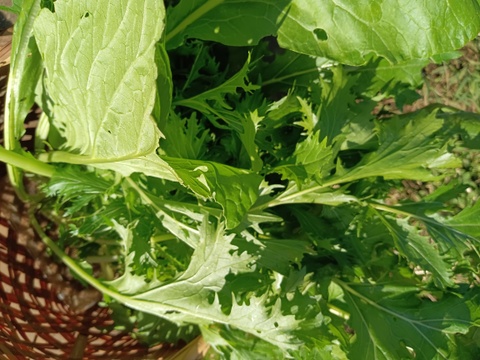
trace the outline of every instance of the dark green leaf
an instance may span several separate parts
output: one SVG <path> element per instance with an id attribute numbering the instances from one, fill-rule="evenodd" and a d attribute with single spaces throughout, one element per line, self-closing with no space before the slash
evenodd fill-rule
<path id="1" fill-rule="evenodd" d="M 478 289 L 471 289 L 460 296 L 449 295 L 434 302 L 430 300 L 419 298 L 417 291 L 394 285 L 348 285 L 338 281 L 344 292 L 345 300 L 349 306 L 351 313 L 351 323 L 355 333 L 355 339 L 350 352 L 351 359 L 397 359 L 401 358 L 446 359 L 456 358 L 456 345 L 451 334 L 459 333 L 466 334 L 480 316 L 479 295 Z"/>
<path id="2" fill-rule="evenodd" d="M 411 262 L 432 274 L 434 282 L 438 287 L 443 289 L 454 286 L 452 278 L 451 264 L 447 263 L 445 258 L 441 256 L 428 237 L 421 236 L 415 228 L 409 225 L 407 221 L 399 219 L 395 220 L 388 217 L 382 216 L 381 219 L 391 235 L 394 241 L 396 248 L 402 256 L 404 256 Z"/>

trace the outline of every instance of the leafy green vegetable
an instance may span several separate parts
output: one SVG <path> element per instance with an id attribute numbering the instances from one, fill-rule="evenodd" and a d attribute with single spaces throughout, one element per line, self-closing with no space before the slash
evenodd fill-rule
<path id="1" fill-rule="evenodd" d="M 478 291 L 472 290 L 463 294 L 462 298 L 455 296 L 448 296 L 438 302 L 433 303 L 429 300 L 422 300 L 415 296 L 415 289 L 385 285 L 353 287 L 343 283 L 339 283 L 344 293 L 346 302 L 351 304 L 352 312 L 352 321 L 358 332 L 358 337 L 355 344 L 352 348 L 352 358 L 373 358 L 378 359 L 401 358 L 410 358 L 414 356 L 424 359 L 438 358 L 443 359 L 456 358 L 455 341 L 451 334 L 467 332 L 472 320 L 478 319 Z"/>
<path id="2" fill-rule="evenodd" d="M 451 202 L 468 189 L 468 181 L 461 186 L 447 180 L 462 164 L 455 154 L 478 148 L 479 116 L 438 105 L 398 116 L 378 111 L 378 102 L 391 97 L 400 107 L 413 100 L 422 81 L 421 70 L 432 58 L 445 60 L 480 31 L 480 14 L 477 1 L 459 0 L 446 2 L 265 0 L 146 0 L 140 4 L 132 0 L 78 0 L 14 2 L 20 16 L 15 31 L 5 116 L 5 148 L 0 146 L 0 160 L 10 165 L 10 179 L 31 208 L 31 224 L 49 247 L 85 285 L 97 287 L 112 310 L 116 329 L 124 329 L 146 343 L 190 341 L 200 333 L 218 357 L 230 359 L 359 359 L 474 359 L 480 323 L 478 286 L 480 257 L 479 203 L 458 210 Z M 23 122 L 34 101 L 43 109 L 34 149 L 22 150 Z M 395 201 L 394 193 L 407 181 L 432 182 L 437 189 L 415 201 Z M 38 192 L 29 194 L 22 190 L 23 172 Z M 42 228 L 39 216 L 51 220 L 55 232 Z M 67 256 L 65 249 L 75 249 L 75 257 Z"/>
<path id="3" fill-rule="evenodd" d="M 23 123 L 34 102 L 35 92 L 35 84 L 39 79 L 42 69 L 41 58 L 35 41 L 32 37 L 33 23 L 40 10 L 40 0 L 30 0 L 19 3 L 15 0 L 12 8 L 16 11 L 15 12 L 19 11 L 18 19 L 15 25 L 14 35 L 12 39 L 11 62 L 9 77 L 10 80 L 7 87 L 4 116 L 8 120 L 5 121 L 4 140 L 6 149 L 20 151 L 19 142 L 25 131 Z M 17 193 L 22 197 L 26 197 L 22 186 L 22 176 L 18 168 L 9 167 L 10 179 L 17 189 Z M 26 73 L 30 74 L 28 78 L 22 75 Z"/>
<path id="4" fill-rule="evenodd" d="M 162 161 L 155 154 L 161 134 L 151 116 L 155 95 L 157 70 L 154 57 L 156 44 L 163 31 L 163 8 L 158 1 L 148 1 L 139 9 L 130 1 L 119 2 L 113 5 L 105 2 L 70 2 L 56 2 L 54 14 L 48 9 L 42 10 L 35 23 L 35 36 L 45 64 L 45 84 L 54 104 L 52 125 L 59 129 L 65 140 L 63 148 L 70 150 L 70 154 L 62 153 L 56 158 L 55 153 L 49 155 L 50 160 L 94 165 L 119 171 L 125 175 L 145 168 L 150 175 L 175 180 L 172 170 Z M 116 58 L 114 67 L 109 61 Z M 124 43 L 132 45 L 120 49 Z"/>
<path id="5" fill-rule="evenodd" d="M 345 63 L 358 65 L 363 64 L 373 55 L 384 57 L 392 62 L 400 62 L 410 59 L 425 59 L 435 54 L 441 54 L 460 47 L 467 41 L 476 35 L 480 22 L 477 16 L 471 16 L 479 11 L 479 4 L 473 0 L 462 0 L 446 3 L 413 4 L 407 1 L 384 1 L 380 4 L 366 0 L 362 2 L 351 3 L 347 1 L 337 2 L 329 0 L 256 1 L 212 0 L 197 0 L 189 2 L 182 2 L 173 9 L 170 14 L 172 20 L 168 25 L 166 37 L 169 47 L 178 46 L 184 38 L 193 37 L 237 46 L 254 45 L 264 36 L 278 34 L 279 43 L 284 48 L 305 54 L 326 57 Z M 223 18 L 223 22 L 215 21 Z"/>

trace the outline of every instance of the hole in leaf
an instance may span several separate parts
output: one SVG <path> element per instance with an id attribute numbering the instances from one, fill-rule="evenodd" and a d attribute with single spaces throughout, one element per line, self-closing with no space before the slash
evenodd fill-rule
<path id="1" fill-rule="evenodd" d="M 318 40 L 320 41 L 324 41 L 328 40 L 328 36 L 325 30 L 320 28 L 318 28 L 314 30 L 314 33 Z"/>

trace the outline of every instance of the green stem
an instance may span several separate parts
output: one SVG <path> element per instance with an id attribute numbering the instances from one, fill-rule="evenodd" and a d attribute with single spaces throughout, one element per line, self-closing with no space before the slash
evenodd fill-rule
<path id="1" fill-rule="evenodd" d="M 36 232 L 48 248 L 50 248 L 55 255 L 66 265 L 75 273 L 81 278 L 101 292 L 111 297 L 117 299 L 124 297 L 112 290 L 107 287 L 100 281 L 89 274 L 73 259 L 66 254 L 52 239 L 45 234 L 42 228 L 32 212 L 30 215 L 30 222 Z"/>
<path id="2" fill-rule="evenodd" d="M 32 157 L 25 156 L 13 151 L 7 150 L 4 147 L 0 146 L 0 161 L 5 163 L 11 166 L 25 170 L 29 172 L 48 177 L 52 177 L 55 171 L 54 167 L 48 164 L 46 164 Z"/>
<path id="3" fill-rule="evenodd" d="M 296 78 L 300 76 L 316 72 L 320 72 L 318 68 L 312 68 L 310 69 L 309 69 L 290 74 L 276 78 L 273 78 L 269 80 L 263 81 L 260 86 L 266 86 L 281 82 L 290 78 Z"/>
<path id="4" fill-rule="evenodd" d="M 333 314 L 342 318 L 345 320 L 349 320 L 350 316 L 350 314 L 342 309 L 329 303 L 328 305 L 329 311 Z"/>
<path id="5" fill-rule="evenodd" d="M 169 234 L 163 234 L 161 235 L 157 235 L 152 237 L 151 240 L 153 243 L 157 243 L 167 241 L 174 240 L 178 239 L 173 235 Z"/>
<path id="6" fill-rule="evenodd" d="M 400 210 L 392 207 L 377 203 L 371 202 L 369 202 L 368 205 L 373 208 L 377 210 L 380 210 L 388 212 L 399 215 L 408 216 L 406 217 L 414 216 L 414 214 L 409 213 L 405 211 Z"/>
<path id="7" fill-rule="evenodd" d="M 217 6 L 224 2 L 224 0 L 212 0 L 208 1 L 186 17 L 174 29 L 167 33 L 165 38 L 167 43 L 176 36 L 183 31 L 190 25 Z"/>
<path id="8" fill-rule="evenodd" d="M 135 295 L 124 295 L 112 289 L 96 278 L 87 273 L 75 260 L 70 257 L 51 239 L 45 234 L 32 211 L 30 214 L 30 221 L 32 226 L 42 240 L 61 261 L 71 269 L 74 273 L 103 294 L 133 309 L 164 317 L 160 314 L 171 312 L 176 312 L 183 313 L 190 316 L 194 319 L 202 319 L 210 322 L 214 322 L 227 323 L 208 314 L 195 312 L 183 307 L 170 304 L 165 304 L 151 300 L 143 300 L 141 297 L 142 293 Z M 168 285 L 164 287 L 168 290 Z"/>
<path id="9" fill-rule="evenodd" d="M 137 183 L 130 178 L 126 178 L 126 180 L 131 187 L 137 192 L 144 203 L 149 206 L 156 211 L 157 215 L 160 215 L 166 219 L 176 223 L 179 228 L 184 229 L 189 233 L 193 233 L 193 232 L 197 233 L 198 231 L 189 227 L 183 223 L 177 220 L 165 212 L 163 209 L 150 199 L 150 198 L 140 187 Z M 190 242 L 186 242 L 189 246 L 195 249 L 197 244 Z M 173 236 L 174 234 L 173 230 L 172 232 Z"/>
<path id="10" fill-rule="evenodd" d="M 266 209 L 284 204 L 288 204 L 294 202 L 293 200 L 298 197 L 306 194 L 320 190 L 324 188 L 329 187 L 340 184 L 345 182 L 347 182 L 337 178 L 332 180 L 321 185 L 313 186 L 313 187 L 298 191 L 291 194 L 282 194 L 275 198 L 269 201 L 257 206 L 252 208 L 250 212 L 257 212 L 262 211 Z"/>
<path id="11" fill-rule="evenodd" d="M 133 155 L 127 155 L 122 157 L 110 158 L 96 158 L 93 156 L 82 155 L 63 151 L 51 151 L 46 153 L 42 153 L 38 155 L 39 160 L 46 162 L 62 163 L 66 163 L 80 165 L 88 165 L 101 164 L 114 163 L 122 161 L 130 160 L 133 158 L 145 156 L 154 151 L 156 149 L 152 148 L 145 152 L 140 153 Z"/>
<path id="12" fill-rule="evenodd" d="M 110 263 L 115 262 L 119 260 L 119 257 L 116 255 L 101 255 L 97 256 L 87 256 L 85 260 L 89 263 L 98 263 L 96 264 L 105 263 Z"/>

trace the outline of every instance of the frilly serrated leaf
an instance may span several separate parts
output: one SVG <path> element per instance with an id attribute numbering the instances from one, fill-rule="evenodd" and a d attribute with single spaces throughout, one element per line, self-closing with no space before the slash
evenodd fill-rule
<path id="1" fill-rule="evenodd" d="M 368 154 L 356 165 L 349 169 L 338 168 L 338 182 L 352 181 L 363 178 L 381 176 L 387 179 L 407 179 L 427 181 L 435 179 L 436 175 L 432 173 L 432 169 L 438 169 L 459 166 L 459 161 L 448 150 L 446 145 L 450 138 L 441 133 L 444 129 L 444 121 L 436 116 L 436 112 L 421 111 L 407 116 L 377 123 L 377 129 L 379 146 L 377 150 Z"/>
<path id="2" fill-rule="evenodd" d="M 229 325 L 261 338 L 286 350 L 296 348 L 296 341 L 291 332 L 298 326 L 299 322 L 293 315 L 283 315 L 281 309 L 281 302 L 278 298 L 273 305 L 268 305 L 269 300 L 267 296 L 249 298 L 248 303 L 239 303 L 233 298 L 231 311 L 227 314 L 223 312 L 217 292 L 221 290 L 226 282 L 225 277 L 229 274 L 253 271 L 252 263 L 255 259 L 245 252 L 238 254 L 236 246 L 231 244 L 234 235 L 225 235 L 223 224 L 215 227 L 205 221 L 201 228 L 201 242 L 194 251 L 190 264 L 184 273 L 170 283 L 162 285 L 155 281 L 147 284 L 142 277 L 134 275 L 127 269 L 121 278 L 106 283 L 114 289 L 119 292 L 117 300 L 132 308 L 166 318 L 171 321 L 181 324 L 193 323 L 199 325 L 205 325 L 213 323 L 220 323 Z M 132 231 L 117 225 L 117 229 L 124 240 L 128 252 L 132 241 Z M 213 294 L 213 302 L 209 300 Z"/>

